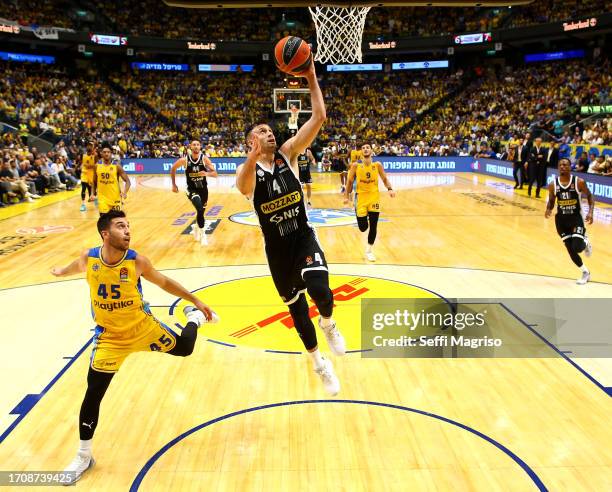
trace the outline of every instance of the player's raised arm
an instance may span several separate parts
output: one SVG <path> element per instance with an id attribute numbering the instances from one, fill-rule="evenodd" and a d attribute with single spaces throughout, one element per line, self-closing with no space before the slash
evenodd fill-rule
<path id="1" fill-rule="evenodd" d="M 170 294 L 181 298 L 194 304 L 196 308 L 203 312 L 209 322 L 212 320 L 212 312 L 210 308 L 176 281 L 164 275 L 155 269 L 148 258 L 139 254 L 136 258 L 136 266 L 141 275 L 146 279 Z"/>
<path id="2" fill-rule="evenodd" d="M 312 109 L 312 113 L 310 118 L 305 124 L 301 126 L 296 135 L 283 144 L 280 149 L 289 159 L 292 163 L 296 156 L 304 152 L 305 149 L 309 147 L 315 138 L 326 119 L 326 111 L 323 96 L 319 86 L 316 74 L 314 61 L 302 76 L 307 79 L 311 95 Z"/>
<path id="3" fill-rule="evenodd" d="M 74 261 L 65 267 L 53 267 L 50 272 L 53 275 L 57 277 L 61 277 L 73 275 L 78 273 L 85 272 L 87 267 L 87 258 L 90 250 L 84 250 Z"/>
<path id="4" fill-rule="evenodd" d="M 395 193 L 389 180 L 384 170 L 382 163 L 378 162 L 376 164 L 378 169 L 379 175 L 383 182 L 389 192 L 390 197 L 395 197 Z"/>
<path id="5" fill-rule="evenodd" d="M 183 156 L 174 163 L 170 171 L 172 186 L 172 191 L 177 194 L 179 190 L 177 186 L 175 181 L 176 177 L 176 172 L 179 167 L 184 166 L 185 166 L 186 162 L 186 160 Z"/>
<path id="6" fill-rule="evenodd" d="M 243 164 L 239 165 L 236 171 L 236 186 L 241 193 L 247 197 L 251 197 L 255 188 L 255 175 L 256 165 L 261 153 L 261 146 L 259 140 L 254 136 L 248 136 L 249 140 L 249 151 L 247 155 L 247 159 Z"/>

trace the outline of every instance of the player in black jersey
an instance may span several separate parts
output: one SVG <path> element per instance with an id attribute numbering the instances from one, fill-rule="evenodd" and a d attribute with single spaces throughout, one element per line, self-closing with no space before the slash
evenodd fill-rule
<path id="1" fill-rule="evenodd" d="M 341 193 L 345 194 L 346 186 L 346 182 L 350 166 L 349 159 L 350 153 L 350 149 L 346 141 L 346 137 L 342 137 L 339 144 L 334 151 L 334 170 L 340 173 L 341 187 Z"/>
<path id="2" fill-rule="evenodd" d="M 586 231 L 581 211 L 581 194 L 584 193 L 587 197 L 589 208 L 586 218 L 588 225 L 593 223 L 594 199 L 584 180 L 570 174 L 570 161 L 566 158 L 561 158 L 558 164 L 559 177 L 549 184 L 548 191 L 548 200 L 545 217 L 550 218 L 556 200 L 557 204 L 557 213 L 555 217 L 556 228 L 566 247 L 572 260 L 582 271 L 581 277 L 576 282 L 582 286 L 590 280 L 590 272 L 584 264 L 579 254 L 584 251 L 586 256 L 591 257 L 592 247 L 586 235 Z"/>
<path id="3" fill-rule="evenodd" d="M 345 343 L 332 318 L 333 304 L 333 295 L 329 287 L 328 271 L 325 256 L 306 214 L 303 191 L 298 178 L 297 156 L 308 149 L 327 117 L 313 62 L 310 68 L 302 75 L 307 79 L 310 90 L 312 103 L 312 114 L 309 120 L 301 126 L 297 133 L 278 148 L 272 129 L 266 124 L 259 124 L 250 129 L 247 135 L 249 150 L 247 160 L 236 169 L 236 187 L 252 201 L 264 236 L 265 250 L 272 278 L 279 294 L 288 307 L 298 333 L 313 362 L 315 371 L 320 377 L 327 391 L 333 395 L 338 393 L 340 386 L 330 361 L 322 357 L 318 348 L 317 338 L 305 292 L 312 298 L 320 315 L 319 324 L 333 353 L 337 355 L 345 355 Z"/>
<path id="4" fill-rule="evenodd" d="M 175 182 L 176 172 L 179 167 L 184 167 L 187 185 L 187 196 L 195 208 L 197 213 L 197 228 L 194 224 L 194 238 L 203 245 L 207 244 L 205 229 L 205 220 L 204 215 L 208 200 L 208 196 L 207 177 L 217 177 L 218 175 L 212 162 L 201 151 L 201 145 L 199 141 L 195 140 L 190 143 L 189 151 L 185 157 L 179 158 L 174 164 L 171 169 L 172 191 L 177 194 L 179 190 Z"/>
<path id="5" fill-rule="evenodd" d="M 306 187 L 307 200 L 307 204 L 308 208 L 311 208 L 312 182 L 310 167 L 311 163 L 316 166 L 316 162 L 310 149 L 306 149 L 305 151 L 298 155 L 297 159 L 297 163 L 299 171 L 299 180 L 302 185 Z"/>

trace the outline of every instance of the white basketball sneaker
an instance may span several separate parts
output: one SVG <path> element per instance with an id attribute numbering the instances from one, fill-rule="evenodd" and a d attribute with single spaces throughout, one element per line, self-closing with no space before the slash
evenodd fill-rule
<path id="1" fill-rule="evenodd" d="M 200 241 L 201 245 L 208 245 L 207 234 L 206 236 L 205 229 L 203 228 L 201 229 L 200 230 L 200 236 L 201 240 Z"/>
<path id="2" fill-rule="evenodd" d="M 325 336 L 328 345 L 333 354 L 337 356 L 343 356 L 346 352 L 346 348 L 345 339 L 339 331 L 336 325 L 335 321 L 332 320 L 331 324 L 327 327 L 323 327 L 322 322 L 322 318 L 320 315 L 319 320 L 319 326 L 323 332 Z"/>
<path id="3" fill-rule="evenodd" d="M 585 236 L 585 242 L 586 246 L 584 251 L 586 257 L 591 257 L 592 253 L 592 246 L 588 238 L 588 237 Z"/>
<path id="4" fill-rule="evenodd" d="M 590 279 L 590 272 L 588 271 L 584 272 L 583 271 L 581 277 L 575 282 L 579 285 L 585 285 Z"/>
<path id="5" fill-rule="evenodd" d="M 78 481 L 87 470 L 91 469 L 95 465 L 95 461 L 92 455 L 84 453 L 79 452 L 72 462 L 68 466 L 64 471 L 64 474 L 66 474 L 66 482 L 64 482 L 64 485 L 71 485 Z"/>
<path id="6" fill-rule="evenodd" d="M 203 312 L 191 305 L 183 307 L 183 311 L 186 317 L 188 322 L 193 322 L 199 327 L 205 323 L 218 323 L 220 319 L 216 312 L 212 311 L 212 318 L 209 322 L 206 318 Z"/>
<path id="7" fill-rule="evenodd" d="M 338 379 L 334 371 L 332 363 L 328 359 L 323 359 L 324 364 L 318 368 L 315 368 L 315 373 L 320 377 L 324 387 L 327 392 L 332 396 L 334 396 L 338 394 L 340 390 L 340 384 Z"/>
<path id="8" fill-rule="evenodd" d="M 366 256 L 367 260 L 371 262 L 375 262 L 376 261 L 376 257 L 373 252 L 374 251 L 368 250 L 370 251 L 366 251 Z"/>

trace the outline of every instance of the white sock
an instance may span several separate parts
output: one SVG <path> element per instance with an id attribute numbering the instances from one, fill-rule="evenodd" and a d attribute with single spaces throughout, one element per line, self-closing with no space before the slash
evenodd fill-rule
<path id="1" fill-rule="evenodd" d="M 329 327 L 333 324 L 333 320 L 332 317 L 326 318 L 322 316 L 320 326 L 325 329 Z"/>
<path id="2" fill-rule="evenodd" d="M 583 264 L 580 268 L 583 273 L 589 273 L 589 271 L 587 267 Z"/>
<path id="3" fill-rule="evenodd" d="M 368 243 L 366 247 L 366 253 L 371 253 L 372 251 L 372 249 L 373 245 L 371 245 Z"/>
<path id="4" fill-rule="evenodd" d="M 310 357 L 313 363 L 314 368 L 317 369 L 323 366 L 324 364 L 324 360 L 318 348 L 311 352 L 308 352 L 309 357 Z"/>
<path id="5" fill-rule="evenodd" d="M 79 451 L 80 454 L 84 454 L 91 455 L 92 453 L 92 442 L 93 438 L 88 440 L 80 440 L 80 444 Z"/>

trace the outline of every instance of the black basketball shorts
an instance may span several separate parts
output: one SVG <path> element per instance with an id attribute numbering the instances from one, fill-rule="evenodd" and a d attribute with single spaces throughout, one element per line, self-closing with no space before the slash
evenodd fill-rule
<path id="1" fill-rule="evenodd" d="M 586 231 L 583 219 L 581 215 L 567 215 L 557 214 L 555 217 L 555 223 L 557 231 L 563 241 L 574 237 L 578 237 L 584 240 Z"/>
<path id="2" fill-rule="evenodd" d="M 266 244 L 265 250 L 272 278 L 279 295 L 285 304 L 289 305 L 298 300 L 300 294 L 306 291 L 306 285 L 304 281 L 304 274 L 309 271 L 328 271 L 327 264 L 324 253 L 313 229 L 301 233 L 297 233 L 286 239 L 281 243 L 277 243 L 272 247 Z"/>

